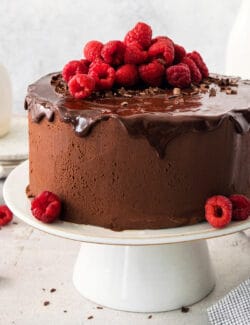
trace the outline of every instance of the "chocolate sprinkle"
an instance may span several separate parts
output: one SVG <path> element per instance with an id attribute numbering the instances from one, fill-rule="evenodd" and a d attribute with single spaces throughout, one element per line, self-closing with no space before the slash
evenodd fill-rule
<path id="1" fill-rule="evenodd" d="M 184 313 L 185 313 L 189 312 L 190 308 L 185 306 L 182 306 L 181 308 L 181 312 Z"/>

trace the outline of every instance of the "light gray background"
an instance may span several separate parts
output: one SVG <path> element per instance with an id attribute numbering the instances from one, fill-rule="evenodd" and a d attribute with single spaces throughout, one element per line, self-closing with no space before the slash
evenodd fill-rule
<path id="1" fill-rule="evenodd" d="M 211 71 L 225 73 L 225 55 L 229 34 L 242 0 L 164 0 L 155 0 L 151 1 L 141 0 L 94 0 L 90 1 L 74 0 L 0 0 L 0 62 L 5 64 L 10 73 L 13 84 L 14 102 L 14 111 L 23 112 L 23 100 L 25 96 L 27 85 L 37 79 L 42 75 L 50 72 L 60 70 L 67 61 L 81 57 L 83 44 L 89 40 L 96 39 L 104 42 L 113 39 L 122 39 L 127 30 L 131 28 L 138 21 L 144 21 L 152 25 L 154 34 L 164 34 L 169 36 L 179 43 L 185 46 L 187 50 L 196 49 L 202 53 Z"/>

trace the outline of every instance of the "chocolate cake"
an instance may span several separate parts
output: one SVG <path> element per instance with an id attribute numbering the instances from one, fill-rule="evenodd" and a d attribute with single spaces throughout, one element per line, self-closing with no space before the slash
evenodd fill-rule
<path id="1" fill-rule="evenodd" d="M 35 196 L 46 189 L 55 193 L 62 199 L 63 204 L 62 219 L 73 223 L 95 225 L 116 230 L 133 229 L 155 229 L 191 225 L 204 220 L 204 205 L 207 198 L 216 194 L 228 195 L 235 193 L 250 194 L 250 82 L 242 80 L 218 76 L 210 76 L 198 86 L 191 85 L 189 89 L 163 89 L 155 87 L 133 90 L 118 89 L 94 94 L 85 100 L 73 98 L 69 93 L 60 73 L 54 73 L 43 77 L 29 87 L 26 102 L 29 117 L 30 161 L 28 196 Z"/>

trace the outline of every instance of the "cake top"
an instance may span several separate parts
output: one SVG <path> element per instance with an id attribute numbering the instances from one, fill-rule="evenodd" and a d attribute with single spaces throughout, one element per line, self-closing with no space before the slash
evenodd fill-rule
<path id="1" fill-rule="evenodd" d="M 39 79 L 36 83 L 30 85 L 27 98 L 28 103 L 34 98 L 36 98 L 36 104 L 32 109 L 34 121 L 38 121 L 45 115 L 51 120 L 56 109 L 63 120 L 74 121 L 76 132 L 82 135 L 88 133 L 88 128 L 101 119 L 106 119 L 111 117 L 115 118 L 119 117 L 123 120 L 142 119 L 173 122 L 198 121 L 206 120 L 207 127 L 211 124 L 221 121 L 224 117 L 229 115 L 234 119 L 239 131 L 246 132 L 249 130 L 250 115 L 250 81 L 216 75 L 212 75 L 204 80 L 199 86 L 195 86 L 184 89 L 175 88 L 173 89 L 164 89 L 156 87 L 151 87 L 138 90 L 126 90 L 123 88 L 119 88 L 113 91 L 106 91 L 84 100 L 74 98 L 68 91 L 67 86 L 60 73 L 53 73 Z"/>
<path id="2" fill-rule="evenodd" d="M 206 65 L 200 54 L 196 51 L 187 53 L 185 49 L 166 36 L 158 36 L 152 39 L 152 31 L 150 26 L 144 23 L 138 23 L 132 30 L 127 33 L 123 41 L 110 41 L 104 44 L 98 41 L 90 41 L 85 45 L 83 50 L 85 58 L 68 62 L 64 67 L 61 73 L 53 73 L 43 77 L 29 87 L 26 99 L 26 106 L 30 111 L 33 121 L 38 122 L 45 117 L 52 122 L 56 110 L 62 121 L 72 124 L 76 133 L 81 136 L 87 135 L 93 126 L 102 120 L 112 118 L 119 119 L 125 126 L 130 134 L 134 136 L 144 136 L 156 149 L 160 157 L 163 157 L 167 143 L 177 135 L 190 131 L 210 131 L 216 129 L 226 118 L 231 120 L 237 133 L 249 132 L 250 126 L 250 81 L 237 78 L 210 74 Z"/>

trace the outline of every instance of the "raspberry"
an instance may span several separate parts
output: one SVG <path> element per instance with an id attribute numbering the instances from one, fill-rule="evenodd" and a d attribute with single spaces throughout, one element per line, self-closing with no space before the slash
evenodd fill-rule
<path id="1" fill-rule="evenodd" d="M 174 64 L 176 64 L 180 63 L 185 56 L 186 56 L 186 52 L 185 48 L 177 44 L 174 44 L 174 53 L 175 51 L 174 60 Z"/>
<path id="2" fill-rule="evenodd" d="M 218 228 L 222 228 L 229 224 L 232 218 L 232 204 L 229 199 L 224 196 L 220 195 L 215 196 L 211 197 L 206 201 L 205 208 L 205 215 L 206 219 L 213 227 Z"/>
<path id="3" fill-rule="evenodd" d="M 197 51 L 193 51 L 192 53 L 188 53 L 187 56 L 193 60 L 195 62 L 201 73 L 203 78 L 207 78 L 209 76 L 209 72 L 207 67 L 201 56 Z"/>
<path id="4" fill-rule="evenodd" d="M 36 197 L 35 197 L 31 203 L 31 210 L 34 217 L 41 221 L 45 223 L 51 223 L 57 219 L 60 214 L 61 210 L 61 202 L 58 196 L 48 191 L 44 191 Z"/>
<path id="5" fill-rule="evenodd" d="M 158 39 L 156 42 L 151 45 L 148 51 L 149 58 L 153 59 L 158 58 L 163 59 L 165 62 L 166 66 L 170 66 L 173 62 L 174 58 L 174 47 L 173 42 L 169 39 L 161 38 L 163 39 Z"/>
<path id="6" fill-rule="evenodd" d="M 124 39 L 124 43 L 127 45 L 128 45 L 135 42 L 139 44 L 143 49 L 147 49 L 150 46 L 152 37 L 152 30 L 150 26 L 142 22 L 138 22 L 133 29 L 129 31 L 126 35 Z"/>
<path id="7" fill-rule="evenodd" d="M 145 83 L 150 86 L 157 87 L 161 86 L 163 79 L 165 70 L 163 65 L 156 60 L 155 60 L 150 63 L 139 66 L 139 73 L 140 77 L 143 81 Z"/>
<path id="8" fill-rule="evenodd" d="M 174 87 L 183 88 L 190 86 L 191 82 L 191 76 L 190 72 L 189 67 L 185 64 L 180 63 L 180 64 L 175 65 L 168 68 L 167 67 L 166 73 L 166 77 L 169 84 Z"/>
<path id="9" fill-rule="evenodd" d="M 3 226 L 7 224 L 12 220 L 13 216 L 13 215 L 9 208 L 5 205 L 0 205 L 0 226 Z"/>
<path id="10" fill-rule="evenodd" d="M 115 77 L 116 84 L 120 86 L 129 87 L 131 87 L 137 84 L 139 79 L 139 76 L 138 71 L 136 66 L 132 64 L 125 64 L 117 69 Z"/>
<path id="11" fill-rule="evenodd" d="M 148 56 L 147 52 L 142 50 L 139 44 L 133 43 L 126 47 L 124 57 L 124 61 L 125 63 L 134 64 L 138 64 L 138 65 L 146 62 Z"/>
<path id="12" fill-rule="evenodd" d="M 250 201 L 246 196 L 238 194 L 234 194 L 233 196 L 232 194 L 229 198 L 232 204 L 233 211 L 232 212 L 232 219 L 235 220 L 243 220 L 247 219 L 250 215 Z"/>
<path id="13" fill-rule="evenodd" d="M 71 95 L 78 99 L 82 99 L 90 96 L 91 94 L 94 90 L 95 86 L 95 82 L 93 78 L 86 74 L 77 74 L 73 77 L 72 77 L 68 84 Z"/>
<path id="14" fill-rule="evenodd" d="M 191 75 L 191 81 L 194 83 L 198 84 L 200 83 L 202 79 L 202 75 L 201 75 L 200 71 L 195 63 L 192 59 L 188 57 L 184 57 L 182 60 L 182 63 L 186 64 L 189 68 Z"/>
<path id="15" fill-rule="evenodd" d="M 90 62 L 87 60 L 83 59 L 81 60 L 74 60 L 67 63 L 64 67 L 62 71 L 62 75 L 64 80 L 68 83 L 69 81 L 75 74 L 80 73 L 87 74 L 88 72 Z"/>
<path id="16" fill-rule="evenodd" d="M 101 55 L 104 61 L 109 64 L 113 66 L 116 66 L 122 64 L 124 60 L 125 46 L 123 42 L 119 41 L 110 41 L 104 45 L 101 52 Z"/>
<path id="17" fill-rule="evenodd" d="M 103 59 L 102 58 L 98 58 L 96 59 L 92 62 L 91 63 L 89 67 L 89 71 L 91 71 L 92 67 L 96 65 L 98 63 L 104 63 Z"/>
<path id="18" fill-rule="evenodd" d="M 89 71 L 89 76 L 93 78 L 95 80 L 96 90 L 110 90 L 112 87 L 114 83 L 115 79 L 115 70 L 111 66 L 106 63 L 98 62 L 96 62 L 96 63 L 92 65 Z"/>
<path id="19" fill-rule="evenodd" d="M 91 62 L 95 60 L 96 59 L 101 57 L 101 51 L 103 47 L 103 43 L 100 42 L 95 40 L 91 40 L 93 41 L 90 41 L 84 46 L 83 53 L 87 60 L 91 61 Z"/>
<path id="20" fill-rule="evenodd" d="M 156 37 L 152 39 L 151 44 L 151 45 L 158 41 L 167 41 L 165 40 L 172 42 L 173 44 L 173 42 L 169 37 L 165 36 L 156 36 Z"/>

